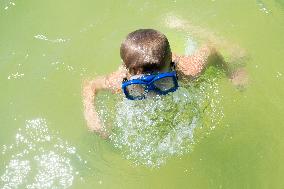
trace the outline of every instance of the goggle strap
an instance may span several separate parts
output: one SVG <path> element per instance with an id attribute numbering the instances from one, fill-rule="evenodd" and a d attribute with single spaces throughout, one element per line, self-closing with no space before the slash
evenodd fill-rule
<path id="1" fill-rule="evenodd" d="M 176 66 L 175 62 L 171 62 L 170 66 L 171 64 L 171 67 L 173 67 L 175 71 L 176 67 Z"/>

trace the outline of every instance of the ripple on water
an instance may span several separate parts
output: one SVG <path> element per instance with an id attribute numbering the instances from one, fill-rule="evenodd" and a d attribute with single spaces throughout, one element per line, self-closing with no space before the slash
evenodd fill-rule
<path id="1" fill-rule="evenodd" d="M 270 12 L 272 11 L 268 9 L 265 3 L 261 0 L 257 0 L 256 2 L 259 7 L 259 9 L 260 11 L 265 13 L 266 14 L 272 13 Z"/>
<path id="2" fill-rule="evenodd" d="M 1 2 L 1 5 L 2 5 L 4 10 L 7 10 L 16 5 L 14 1 L 5 0 Z M 2 8 L 1 6 L 0 9 L 1 8 Z"/>
<path id="3" fill-rule="evenodd" d="M 51 133 L 48 128 L 45 119 L 39 118 L 37 119 L 27 120 L 24 129 L 20 128 L 16 134 L 14 142 L 10 145 L 3 145 L 2 151 L 2 155 L 7 160 L 4 172 L 0 177 L 1 183 L 0 187 L 5 188 L 26 188 L 30 189 L 41 188 L 43 189 L 48 188 L 67 188 L 71 186 L 75 177 L 78 173 L 72 165 L 72 160 L 78 161 L 82 161 L 81 157 L 76 152 L 76 148 L 70 145 L 65 141 L 61 139 L 55 134 Z"/>
<path id="4" fill-rule="evenodd" d="M 53 39 L 49 39 L 49 38 L 42 34 L 37 34 L 39 35 L 35 35 L 34 38 L 37 39 L 50 42 L 53 43 L 63 43 L 69 41 L 70 41 L 70 39 L 60 38 Z"/>

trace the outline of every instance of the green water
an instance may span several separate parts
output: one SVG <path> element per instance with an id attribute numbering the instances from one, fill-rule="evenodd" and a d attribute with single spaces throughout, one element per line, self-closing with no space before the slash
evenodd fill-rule
<path id="1" fill-rule="evenodd" d="M 80 1 L 35 1 L 1 0 L 0 5 L 0 103 L 0 122 L 1 126 L 0 139 L 1 148 L 0 187 L 23 188 L 180 188 L 254 188 L 283 188 L 284 159 L 283 96 L 284 67 L 281 61 L 284 57 L 284 4 L 283 0 L 229 1 L 222 0 L 202 1 Z M 238 91 L 226 78 L 218 81 L 220 100 L 218 107 L 222 108 L 223 117 L 216 128 L 197 142 L 192 150 L 184 155 L 169 157 L 160 168 L 150 168 L 144 165 L 136 165 L 125 157 L 111 142 L 103 140 L 87 131 L 82 112 L 81 93 L 81 84 L 83 79 L 109 73 L 120 65 L 119 46 L 126 34 L 138 28 L 156 28 L 168 36 L 173 52 L 184 53 L 189 36 L 200 43 L 212 35 L 229 44 L 236 44 L 246 51 L 245 67 L 249 76 L 249 83 L 244 91 Z M 195 27 L 179 29 L 170 27 L 168 20 L 172 18 L 178 18 Z M 225 47 L 222 52 L 226 53 Z"/>

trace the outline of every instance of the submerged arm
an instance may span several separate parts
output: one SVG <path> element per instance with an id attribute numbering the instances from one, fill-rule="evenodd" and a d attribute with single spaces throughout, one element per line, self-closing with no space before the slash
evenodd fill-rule
<path id="1" fill-rule="evenodd" d="M 209 46 L 204 46 L 191 56 L 180 56 L 173 54 L 172 58 L 173 62 L 176 62 L 177 70 L 178 74 L 182 76 L 187 77 L 194 78 L 200 75 L 203 70 L 205 69 L 208 64 L 213 64 L 217 66 L 223 70 L 230 79 L 235 86 L 242 87 L 246 86 L 248 82 L 248 76 L 244 68 L 233 68 L 225 61 L 224 60 L 223 56 L 213 48 Z"/>
<path id="2" fill-rule="evenodd" d="M 101 90 L 109 90 L 113 92 L 118 92 L 120 89 L 121 82 L 122 80 L 125 76 L 125 71 L 126 70 L 121 67 L 120 69 L 107 76 L 102 76 L 97 78 L 93 80 L 84 81 L 82 94 L 83 96 L 84 116 L 87 123 L 87 125 L 90 131 L 92 131 L 96 132 L 105 138 L 107 135 L 105 131 L 103 130 L 98 113 L 97 113 L 94 102 L 95 102 L 95 97 L 97 92 Z"/>

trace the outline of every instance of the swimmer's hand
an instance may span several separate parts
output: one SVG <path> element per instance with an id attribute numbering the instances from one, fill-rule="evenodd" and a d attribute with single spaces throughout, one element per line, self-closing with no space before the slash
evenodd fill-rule
<path id="1" fill-rule="evenodd" d="M 231 81 L 233 85 L 234 85 L 238 88 L 240 89 L 244 89 L 248 84 L 250 82 L 248 82 L 249 80 L 248 75 L 245 69 L 244 68 L 240 68 L 236 70 L 232 73 L 232 74 L 230 78 Z"/>

